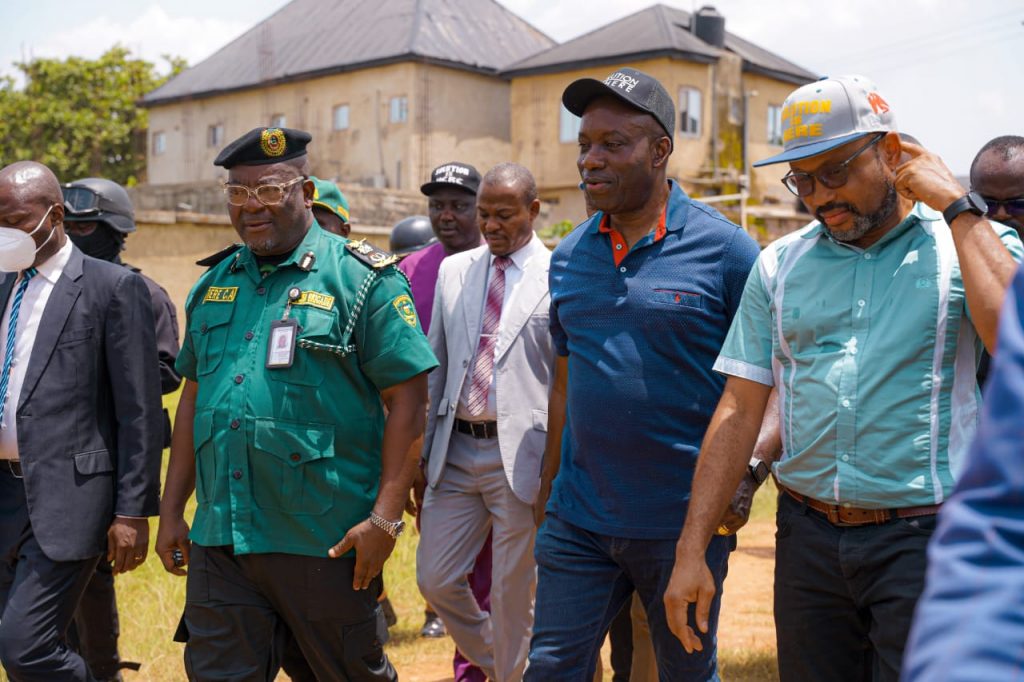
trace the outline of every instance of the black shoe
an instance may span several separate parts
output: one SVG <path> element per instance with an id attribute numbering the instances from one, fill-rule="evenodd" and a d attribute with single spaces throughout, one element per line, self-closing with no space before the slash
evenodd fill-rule
<path id="1" fill-rule="evenodd" d="M 425 623 L 420 633 L 421 637 L 428 638 L 441 638 L 447 636 L 447 630 L 440 618 L 436 613 L 428 612 L 426 615 Z"/>

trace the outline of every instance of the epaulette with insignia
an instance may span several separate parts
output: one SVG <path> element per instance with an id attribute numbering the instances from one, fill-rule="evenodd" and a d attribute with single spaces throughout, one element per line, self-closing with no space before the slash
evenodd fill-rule
<path id="1" fill-rule="evenodd" d="M 243 244 L 233 244 L 211 255 L 196 261 L 196 265 L 204 267 L 212 267 L 229 257 L 237 251 L 242 248 Z"/>
<path id="2" fill-rule="evenodd" d="M 349 241 L 345 246 L 350 252 L 354 256 L 365 264 L 375 269 L 381 269 L 398 262 L 398 257 L 371 244 L 365 238 L 357 241 Z"/>

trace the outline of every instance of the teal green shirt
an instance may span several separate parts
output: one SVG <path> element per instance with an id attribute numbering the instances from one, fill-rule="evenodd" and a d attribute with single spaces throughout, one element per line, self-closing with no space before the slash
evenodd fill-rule
<path id="1" fill-rule="evenodd" d="M 903 221 L 867 250 L 831 240 L 817 221 L 771 244 L 762 252 L 747 281 L 742 301 L 714 369 L 779 388 L 783 455 L 773 468 L 782 485 L 821 501 L 864 508 L 893 508 L 941 503 L 951 492 L 977 425 L 980 397 L 975 374 L 983 347 L 970 320 L 952 233 L 939 214 L 919 203 Z M 1023 246 L 1012 228 L 992 223 L 1015 260 L 1021 260 Z"/>
<path id="2" fill-rule="evenodd" d="M 323 231 L 315 224 L 289 258 L 263 277 L 251 251 L 245 247 L 204 274 L 189 294 L 184 344 L 175 367 L 198 387 L 193 439 L 196 459 L 196 494 L 198 505 L 190 537 L 204 546 L 233 545 L 235 553 L 278 552 L 322 556 L 353 526 L 368 517 L 376 497 L 380 476 L 384 412 L 379 392 L 438 365 L 419 324 L 405 277 L 393 266 L 375 270 L 344 248 L 346 240 Z M 272 322 L 283 318 L 292 288 L 302 292 L 287 314 L 299 324 L 293 363 L 290 368 L 266 369 L 268 333 Z M 308 252 L 316 258 L 308 272 L 299 267 Z"/>

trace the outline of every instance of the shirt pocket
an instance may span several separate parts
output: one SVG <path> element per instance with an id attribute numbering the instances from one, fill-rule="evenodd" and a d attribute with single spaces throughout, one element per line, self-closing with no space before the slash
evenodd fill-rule
<path id="1" fill-rule="evenodd" d="M 268 369 L 267 374 L 274 380 L 286 383 L 314 387 L 321 385 L 325 378 L 324 365 L 341 357 L 331 351 L 339 349 L 338 316 L 336 311 L 303 306 L 292 306 L 291 317 L 298 323 L 292 366 L 285 368 Z M 314 347 L 300 347 L 299 341 L 310 341 Z"/>
<path id="2" fill-rule="evenodd" d="M 339 482 L 334 449 L 334 429 L 332 425 L 295 423 L 265 418 L 256 418 L 254 425 L 254 452 L 251 461 L 254 501 L 259 508 L 291 513 L 321 515 L 332 507 Z"/>
<path id="3" fill-rule="evenodd" d="M 208 504 L 214 501 L 218 480 L 225 474 L 221 471 L 225 463 L 218 457 L 213 441 L 213 411 L 204 411 L 196 414 L 193 425 L 193 439 L 196 462 L 196 499 L 199 504 Z"/>
<path id="4" fill-rule="evenodd" d="M 197 364 L 196 375 L 201 376 L 208 375 L 218 368 L 224 356 L 229 332 L 229 326 L 235 307 L 234 303 L 206 303 L 199 306 L 194 312 L 190 330 L 190 334 L 195 352 Z"/>
<path id="5" fill-rule="evenodd" d="M 653 287 L 650 302 L 663 306 L 684 311 L 703 310 L 703 298 L 701 294 L 679 289 L 668 287 Z"/>

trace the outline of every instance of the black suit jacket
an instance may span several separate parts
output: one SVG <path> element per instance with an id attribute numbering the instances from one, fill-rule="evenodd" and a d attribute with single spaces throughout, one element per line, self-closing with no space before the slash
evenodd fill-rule
<path id="1" fill-rule="evenodd" d="M 45 307 L 31 353 L 16 414 L 18 443 L 31 528 L 45 554 L 54 561 L 82 560 L 106 552 L 106 532 L 115 515 L 141 517 L 157 515 L 163 422 L 157 354 L 150 297 L 142 277 L 121 266 L 85 256 L 74 246 L 72 254 Z M 0 305 L 6 305 L 17 275 L 7 274 L 0 283 Z"/>

